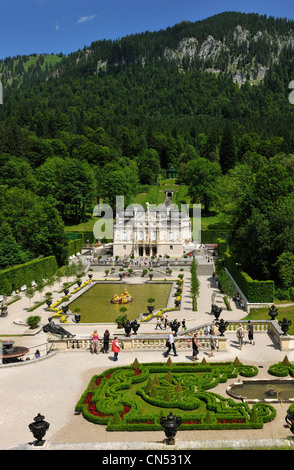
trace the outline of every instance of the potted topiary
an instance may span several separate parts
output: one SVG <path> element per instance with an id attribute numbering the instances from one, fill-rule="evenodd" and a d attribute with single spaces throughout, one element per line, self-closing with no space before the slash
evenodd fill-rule
<path id="1" fill-rule="evenodd" d="M 121 314 L 115 319 L 116 324 L 117 322 L 117 327 L 119 328 L 123 328 L 123 324 L 127 321 L 127 316 L 125 312 L 127 311 L 127 308 L 125 307 L 121 307 L 120 310 Z"/>
<path id="2" fill-rule="evenodd" d="M 150 314 L 152 314 L 152 313 L 154 309 L 154 305 L 148 305 L 147 307 Z M 153 304 L 155 301 L 155 299 L 153 298 L 148 298 L 148 300 L 147 300 L 149 304 Z"/>
<path id="3" fill-rule="evenodd" d="M 29 316 L 26 321 L 26 322 L 29 326 L 32 329 L 36 329 L 39 324 L 41 320 L 41 317 L 39 316 Z"/>

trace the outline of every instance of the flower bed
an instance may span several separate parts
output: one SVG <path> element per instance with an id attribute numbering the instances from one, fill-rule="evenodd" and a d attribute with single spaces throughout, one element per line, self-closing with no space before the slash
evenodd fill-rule
<path id="1" fill-rule="evenodd" d="M 162 430 L 160 419 L 167 411 L 174 410 L 174 414 L 181 417 L 182 421 L 180 429 L 251 429 L 262 428 L 264 423 L 274 419 L 276 411 L 270 404 L 254 404 L 251 409 L 247 403 L 238 403 L 230 398 L 225 398 L 207 390 L 214 387 L 221 382 L 226 382 L 228 378 L 236 378 L 240 372 L 257 375 L 258 369 L 251 366 L 246 366 L 238 361 L 213 364 L 192 364 L 182 363 L 174 364 L 169 360 L 166 364 L 160 363 L 139 364 L 137 359 L 133 365 L 113 368 L 105 371 L 98 376 L 93 376 L 88 386 L 76 406 L 76 411 L 81 412 L 85 418 L 93 423 L 107 425 L 107 431 L 119 431 Z"/>

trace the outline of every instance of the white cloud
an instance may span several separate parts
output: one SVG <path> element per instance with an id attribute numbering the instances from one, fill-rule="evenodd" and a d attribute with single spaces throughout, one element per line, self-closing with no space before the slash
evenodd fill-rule
<path id="1" fill-rule="evenodd" d="M 90 16 L 83 16 L 79 18 L 77 22 L 78 24 L 82 24 L 88 21 L 94 20 L 93 19 L 97 16 L 99 15 L 92 15 Z"/>
<path id="2" fill-rule="evenodd" d="M 59 25 L 57 23 L 55 27 L 57 32 L 58 30 L 59 32 Z"/>

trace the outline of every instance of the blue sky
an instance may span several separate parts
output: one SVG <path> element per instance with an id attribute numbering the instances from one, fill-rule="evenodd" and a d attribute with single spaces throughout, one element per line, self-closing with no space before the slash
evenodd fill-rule
<path id="1" fill-rule="evenodd" d="M 166 28 L 184 20 L 197 21 L 224 11 L 235 11 L 250 12 L 294 19 L 294 2 L 290 0 L 245 1 L 187 0 L 0 0 L 0 59 L 19 54 L 46 53 L 70 53 L 89 45 L 93 41 L 101 39 L 116 39 L 131 34 L 146 31 L 153 31 Z"/>

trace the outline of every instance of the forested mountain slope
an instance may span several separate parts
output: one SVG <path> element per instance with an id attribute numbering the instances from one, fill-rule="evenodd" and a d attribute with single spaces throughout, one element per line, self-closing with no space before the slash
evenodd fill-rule
<path id="1" fill-rule="evenodd" d="M 270 267 L 285 248 L 290 252 L 294 246 L 294 236 L 285 216 L 285 240 L 279 232 L 279 246 L 268 246 L 253 266 L 249 263 L 250 253 L 243 249 L 248 233 L 252 233 L 252 225 L 243 226 L 253 215 L 262 225 L 250 250 L 254 251 L 265 233 L 274 234 L 275 228 L 267 225 L 266 233 L 262 224 L 267 222 L 273 206 L 254 201 L 255 194 L 272 195 L 281 185 L 281 192 L 276 195 L 276 209 L 286 196 L 292 198 L 292 186 L 287 178 L 292 178 L 294 165 L 294 107 L 289 102 L 289 84 L 294 78 L 294 21 L 244 13 L 228 12 L 195 23 L 183 22 L 159 32 L 144 32 L 114 41 L 98 41 L 70 55 L 7 58 L 0 65 L 4 90 L 4 104 L 0 106 L 0 170 L 1 200 L 0 221 L 7 221 L 17 243 L 21 244 L 27 256 L 43 255 L 58 251 L 60 262 L 64 260 L 62 230 L 52 237 L 52 219 L 57 226 L 83 221 L 100 198 L 114 205 L 116 195 L 125 195 L 126 205 L 143 185 L 156 183 L 159 174 L 163 175 L 172 163 L 179 171 L 179 181 L 188 185 L 192 202 L 201 202 L 206 211 L 213 205 L 231 214 L 240 261 L 257 276 L 270 276 L 277 273 Z M 42 237 L 26 238 L 28 222 L 21 218 L 29 206 L 36 209 L 31 214 L 31 225 L 37 227 L 42 212 Z M 285 213 L 292 205 L 292 199 L 283 206 Z M 268 179 L 256 177 L 259 173 L 268 175 Z M 264 255 L 270 262 L 263 264 Z M 252 212 L 255 205 L 260 213 Z"/>

